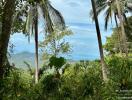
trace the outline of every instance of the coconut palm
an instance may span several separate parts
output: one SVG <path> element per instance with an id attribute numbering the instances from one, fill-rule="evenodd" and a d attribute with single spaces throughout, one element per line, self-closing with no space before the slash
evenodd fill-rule
<path id="1" fill-rule="evenodd" d="M 118 25 L 117 20 L 119 17 L 117 7 L 116 0 L 96 0 L 96 6 L 97 16 L 103 12 L 104 12 L 105 16 L 104 18 L 105 20 L 105 28 L 107 31 L 108 23 L 110 20 L 112 21 L 113 16 L 114 17 L 117 27 Z M 120 6 L 122 10 L 121 13 L 126 21 L 126 14 L 128 11 L 132 11 L 130 8 L 129 6 L 128 8 L 127 2 L 129 1 L 125 0 L 120 0 Z M 93 14 L 92 10 L 90 13 L 90 14 L 94 20 Z"/>
<path id="2" fill-rule="evenodd" d="M 117 6 L 117 4 L 116 0 L 96 0 L 96 5 L 97 15 L 98 15 L 103 12 L 105 13 L 105 28 L 107 31 L 108 22 L 111 20 L 112 23 L 112 18 L 114 17 L 116 24 L 117 28 L 118 27 L 118 23 L 117 19 L 119 19 L 120 23 L 124 23 L 122 22 L 121 21 L 121 17 L 123 22 L 125 20 L 127 24 L 127 21 L 126 14 L 129 10 L 131 12 L 132 10 L 130 6 L 129 7 L 130 3 L 130 0 L 119 0 L 119 6 Z M 127 54 L 127 46 L 125 42 L 126 42 L 125 30 L 124 30 L 122 25 L 124 24 L 121 24 L 122 34 L 119 32 L 118 33 L 118 39 L 120 47 L 120 52 L 124 52 L 125 50 L 126 56 Z M 92 10 L 91 12 L 91 16 L 93 16 Z M 123 46 L 121 46 L 121 41 L 123 45 Z M 119 7 L 120 9 L 120 15 L 119 12 Z M 125 49 L 123 50 L 122 51 L 122 47 Z M 128 4 L 129 2 L 129 6 Z M 93 18 L 94 20 L 94 17 Z"/>
<path id="3" fill-rule="evenodd" d="M 93 12 L 95 20 L 96 28 L 98 41 L 100 54 L 101 61 L 102 67 L 102 73 L 104 82 L 108 82 L 108 80 L 107 71 L 108 71 L 104 60 L 104 56 L 103 51 L 102 42 L 101 35 L 100 31 L 99 24 L 96 11 L 95 1 L 93 0 L 91 0 L 92 4 Z"/>
<path id="4" fill-rule="evenodd" d="M 57 26 L 61 29 L 64 29 L 65 27 L 65 23 L 63 18 L 61 14 L 61 13 L 52 6 L 48 0 L 32 0 L 32 2 L 30 2 L 26 3 L 30 6 L 27 7 L 29 8 L 27 14 L 26 25 L 25 32 L 28 33 L 29 33 L 28 36 L 33 35 L 34 35 L 35 39 L 35 58 L 36 68 L 35 81 L 37 84 L 38 80 L 38 68 L 39 70 L 38 65 L 38 33 L 39 35 L 38 30 L 38 22 L 40 10 L 41 9 L 43 15 L 45 26 L 45 32 L 47 33 L 51 33 L 55 30 L 53 30 L 53 26 Z"/>
<path id="5" fill-rule="evenodd" d="M 120 2 L 117 0 L 116 0 L 117 10 L 118 14 L 121 27 L 122 37 L 121 36 L 121 41 L 123 45 L 126 55 L 127 57 L 128 55 L 127 44 L 126 43 L 127 41 L 125 31 L 123 20 L 122 11 L 120 6 Z"/>

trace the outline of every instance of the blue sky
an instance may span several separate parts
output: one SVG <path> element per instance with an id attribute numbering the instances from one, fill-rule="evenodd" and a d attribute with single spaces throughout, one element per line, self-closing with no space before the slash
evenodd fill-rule
<path id="1" fill-rule="evenodd" d="M 61 12 L 65 20 L 67 26 L 72 30 L 74 34 L 65 39 L 71 44 L 72 48 L 72 51 L 70 56 L 68 56 L 68 58 L 76 60 L 94 59 L 99 58 L 99 54 L 97 38 L 94 22 L 92 22 L 92 21 L 89 14 L 91 8 L 91 4 L 90 0 L 50 0 L 52 5 Z M 27 38 L 24 37 L 21 33 L 17 33 L 12 36 L 10 41 L 15 45 L 14 50 L 16 53 L 24 51 L 34 52 L 34 44 L 33 37 L 30 44 L 28 43 Z M 111 27 L 109 27 L 107 31 L 104 31 L 104 27 L 103 22 L 104 24 L 104 19 L 103 13 L 100 17 L 99 15 L 99 20 L 102 36 L 102 40 L 104 44 L 108 35 L 109 37 L 112 32 L 111 28 L 112 28 L 112 25 L 110 25 Z M 43 38 L 43 25 L 40 25 L 39 28 L 39 33 L 41 33 L 41 35 L 39 37 L 41 41 Z"/>
<path id="2" fill-rule="evenodd" d="M 90 19 L 88 18 L 89 16 L 89 12 L 91 7 L 90 2 L 90 0 L 50 0 L 52 5 L 61 12 L 65 19 L 67 23 L 76 23 L 74 22 L 79 23 L 86 23 L 90 22 Z"/>

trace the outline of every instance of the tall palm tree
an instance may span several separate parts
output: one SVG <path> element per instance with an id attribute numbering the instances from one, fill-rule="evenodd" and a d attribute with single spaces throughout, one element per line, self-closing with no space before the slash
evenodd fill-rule
<path id="1" fill-rule="evenodd" d="M 117 27 L 118 27 L 117 15 L 117 11 L 115 3 L 113 0 L 97 0 L 95 1 L 96 5 L 97 17 L 100 13 L 104 12 L 105 16 L 104 18 L 105 22 L 105 30 L 107 30 L 108 24 L 109 20 L 110 22 L 110 19 L 112 24 L 112 19 L 114 15 L 115 22 Z M 118 37 L 119 44 L 120 46 L 120 38 L 121 36 L 119 32 Z M 90 15 L 91 15 L 93 19 L 94 21 L 93 12 L 91 9 Z M 120 52 L 121 50 L 121 46 L 118 47 L 120 47 Z"/>
<path id="2" fill-rule="evenodd" d="M 126 41 L 127 43 L 126 37 L 124 25 L 123 21 L 123 17 L 121 11 L 122 13 L 120 6 L 120 4 L 118 0 L 116 0 L 117 8 L 119 18 L 121 26 L 122 35 L 121 39 L 122 37 L 121 41 L 122 39 L 123 46 L 125 50 L 126 56 L 128 56 L 127 44 Z"/>
<path id="3" fill-rule="evenodd" d="M 51 33 L 55 30 L 53 30 L 53 26 L 57 26 L 61 29 L 64 29 L 65 27 L 65 23 L 63 18 L 60 12 L 53 7 L 48 0 L 34 0 L 31 2 L 29 2 L 29 9 L 27 13 L 28 13 L 26 23 L 26 27 L 25 32 L 35 36 L 35 60 L 36 66 L 35 79 L 35 83 L 38 83 L 38 73 L 39 69 L 38 64 L 38 21 L 39 15 L 38 17 L 39 13 L 38 15 L 39 11 L 39 7 L 42 10 L 43 14 L 44 21 L 45 25 L 45 32 L 47 33 Z"/>
<path id="4" fill-rule="evenodd" d="M 113 15 L 115 20 L 116 25 L 118 25 L 117 20 L 119 18 L 118 11 L 117 7 L 116 0 L 95 0 L 97 15 L 97 16 L 101 14 L 102 13 L 106 14 L 105 15 L 104 20 L 105 18 L 105 28 L 107 31 L 108 23 L 111 19 L 112 22 Z M 128 0 L 119 0 L 120 4 L 120 6 L 122 9 L 121 14 L 123 15 L 123 19 L 127 20 L 126 19 L 126 14 L 128 11 L 132 12 L 132 11 L 128 5 L 127 4 Z M 94 21 L 93 13 L 91 9 L 90 15 L 91 15 L 93 19 Z"/>
<path id="5" fill-rule="evenodd" d="M 7 53 L 8 45 L 11 32 L 11 28 L 13 19 L 13 15 L 15 10 L 15 1 L 17 0 L 4 0 L 3 4 L 4 3 L 5 4 L 3 9 L 2 12 L 2 16 L 1 14 L 2 18 L 2 29 L 0 35 L 0 78 L 3 78 L 4 73 L 6 68 L 5 68 L 6 66 L 8 67 L 10 66 L 7 66 L 8 64 Z"/>
<path id="6" fill-rule="evenodd" d="M 102 70 L 103 78 L 104 82 L 108 82 L 108 80 L 107 71 L 108 71 L 104 60 L 104 56 L 103 51 L 102 42 L 101 35 L 100 31 L 99 24 L 96 11 L 95 1 L 93 0 L 91 0 L 92 4 L 93 11 L 95 20 L 96 27 L 98 42 L 99 47 L 101 62 L 102 66 Z"/>
<path id="7" fill-rule="evenodd" d="M 128 8 L 128 4 L 127 4 L 129 0 L 119 0 L 119 6 L 118 8 L 117 5 L 117 4 L 116 0 L 96 0 L 96 5 L 97 15 L 98 15 L 103 12 L 105 12 L 105 29 L 107 30 L 108 23 L 111 19 L 111 23 L 112 21 L 113 15 L 114 17 L 117 28 L 119 27 L 118 24 L 118 23 L 117 19 L 121 20 L 120 19 L 122 16 L 122 20 L 127 22 L 126 14 L 129 10 L 130 11 L 132 12 L 132 8 L 131 10 L 129 6 Z M 124 35 L 122 34 L 118 31 L 118 39 L 120 47 L 120 52 L 125 52 L 122 50 L 122 46 L 125 50 L 126 56 L 127 54 L 127 49 L 126 45 L 123 44 L 123 46 L 120 45 L 122 45 L 121 42 L 126 43 L 122 41 L 126 40 L 122 38 L 124 37 L 124 38 L 126 37 L 124 33 Z M 118 9 L 119 7 L 121 8 L 120 12 L 120 16 L 119 13 L 119 9 Z M 93 12 L 91 10 L 91 16 L 93 16 Z M 93 18 L 94 20 L 94 17 Z"/>

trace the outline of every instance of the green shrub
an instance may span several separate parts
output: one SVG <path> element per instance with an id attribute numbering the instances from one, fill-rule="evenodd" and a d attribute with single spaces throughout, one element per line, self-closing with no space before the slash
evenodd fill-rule
<path id="1" fill-rule="evenodd" d="M 4 78 L 2 82 L 4 83 L 3 87 L 2 87 L 0 92 L 0 96 L 2 99 L 3 100 L 15 100 L 22 96 L 28 89 L 30 87 L 30 83 L 27 81 L 31 79 L 29 78 L 27 78 L 27 79 L 23 77 L 22 76 L 23 73 L 22 72 L 21 74 L 22 70 L 12 70 L 10 71 L 8 76 Z"/>
<path id="2" fill-rule="evenodd" d="M 123 89 L 127 88 L 131 88 L 127 86 L 129 86 L 130 83 L 131 85 L 132 79 L 132 60 L 131 59 L 115 56 L 111 56 L 113 57 L 107 57 L 106 61 L 110 72 L 109 77 L 115 82 L 119 83 L 119 85 L 117 86 L 119 86 Z"/>

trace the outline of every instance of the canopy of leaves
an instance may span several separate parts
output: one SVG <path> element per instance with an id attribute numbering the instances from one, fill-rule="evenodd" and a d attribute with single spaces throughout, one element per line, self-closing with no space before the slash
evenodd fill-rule
<path id="1" fill-rule="evenodd" d="M 56 69 L 60 69 L 66 62 L 65 58 L 61 57 L 58 58 L 54 56 L 52 56 L 49 60 L 49 66 L 51 67 L 55 67 Z"/>
<path id="2" fill-rule="evenodd" d="M 118 24 L 117 21 L 118 17 L 119 18 L 117 10 L 117 7 L 116 0 L 95 0 L 96 2 L 96 7 L 97 15 L 100 15 L 102 12 L 104 15 L 105 27 L 106 31 L 108 26 L 109 21 L 111 21 L 112 24 L 113 18 L 114 18 L 116 24 Z M 124 17 L 124 20 L 126 20 L 126 13 L 131 12 L 132 12 L 131 8 L 130 10 L 131 7 L 127 7 L 129 6 L 127 4 L 129 0 L 119 0 L 121 9 L 122 16 Z M 90 16 L 92 16 L 93 21 L 94 19 L 93 12 L 91 9 Z"/>

